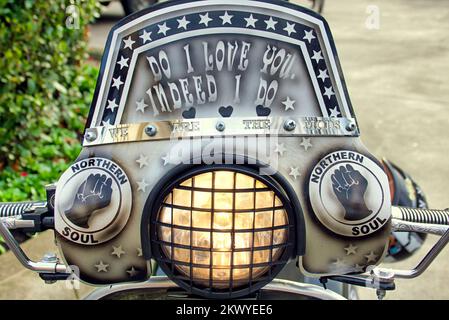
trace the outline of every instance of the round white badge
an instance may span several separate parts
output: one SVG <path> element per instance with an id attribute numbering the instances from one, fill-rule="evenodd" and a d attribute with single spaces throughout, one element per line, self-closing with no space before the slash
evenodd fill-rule
<path id="1" fill-rule="evenodd" d="M 375 232 L 388 222 L 390 215 L 389 205 L 390 199 L 388 182 L 384 171 L 374 161 L 362 154 L 353 151 L 341 150 L 327 155 L 316 164 L 311 173 L 309 183 L 309 191 L 311 206 L 318 220 L 328 229 L 340 235 L 352 237 L 359 237 L 368 235 Z"/>
<path id="2" fill-rule="evenodd" d="M 111 160 L 96 157 L 81 160 L 71 166 L 61 177 L 57 185 L 55 203 L 55 229 L 63 237 L 73 242 L 86 245 L 95 245 L 110 240 L 120 232 L 127 223 L 131 210 L 131 188 L 129 180 L 124 170 Z"/>

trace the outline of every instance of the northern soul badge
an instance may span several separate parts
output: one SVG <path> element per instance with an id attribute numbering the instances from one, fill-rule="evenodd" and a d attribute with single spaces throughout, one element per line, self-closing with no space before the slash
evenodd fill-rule
<path id="1" fill-rule="evenodd" d="M 328 229 L 339 235 L 351 237 L 359 237 L 368 235 L 375 232 L 385 225 L 389 219 L 390 215 L 389 205 L 390 197 L 385 174 L 380 166 L 364 155 L 353 151 L 341 150 L 329 154 L 324 157 L 316 164 L 311 173 L 309 183 L 309 191 L 311 206 L 318 220 Z"/>
<path id="2" fill-rule="evenodd" d="M 57 184 L 55 204 L 55 229 L 63 237 L 73 242 L 86 245 L 93 245 L 108 241 L 117 235 L 127 223 L 131 210 L 131 186 L 125 171 L 112 161 L 104 158 L 95 157 L 78 161 L 65 171 Z"/>

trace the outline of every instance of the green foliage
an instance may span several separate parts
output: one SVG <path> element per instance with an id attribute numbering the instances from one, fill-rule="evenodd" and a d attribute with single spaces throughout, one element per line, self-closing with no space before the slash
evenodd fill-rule
<path id="1" fill-rule="evenodd" d="M 86 34 L 86 25 L 96 17 L 99 11 L 98 0 L 82 0 L 66 1 L 62 0 L 44 1 L 18 0 L 0 0 L 0 201 L 18 201 L 45 198 L 44 184 L 56 181 L 69 162 L 76 158 L 80 150 L 79 140 L 91 100 L 97 72 L 96 68 L 81 63 L 87 59 Z"/>

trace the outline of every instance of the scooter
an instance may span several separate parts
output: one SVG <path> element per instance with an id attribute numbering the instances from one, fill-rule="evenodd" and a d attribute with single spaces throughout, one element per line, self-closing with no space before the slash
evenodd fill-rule
<path id="1" fill-rule="evenodd" d="M 380 161 L 363 145 L 329 26 L 323 17 L 308 9 L 283 1 L 242 1 L 207 0 L 203 1 L 170 1 L 142 10 L 119 21 L 109 34 L 79 156 L 55 184 L 47 186 L 47 201 L 0 204 L 0 234 L 24 267 L 38 273 L 47 282 L 77 280 L 100 287 L 86 299 L 198 299 L 355 299 L 357 286 L 373 288 L 380 299 L 395 288 L 395 279 L 412 279 L 423 273 L 449 241 L 449 211 L 428 209 L 424 194 L 411 177 L 387 160 Z M 31 261 L 11 234 L 11 229 L 33 233 L 53 229 L 61 257 L 47 255 L 40 261 Z M 441 235 L 440 239 L 413 270 L 391 270 L 378 266 L 386 259 L 400 259 L 413 253 L 423 243 L 425 234 Z"/>

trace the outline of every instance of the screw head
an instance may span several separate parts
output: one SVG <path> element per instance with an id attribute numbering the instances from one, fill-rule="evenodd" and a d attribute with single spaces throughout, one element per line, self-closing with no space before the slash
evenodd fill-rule
<path id="1" fill-rule="evenodd" d="M 157 131 L 157 128 L 156 127 L 152 125 L 149 125 L 145 127 L 145 133 L 149 136 L 151 137 L 156 135 Z"/>
<path id="2" fill-rule="evenodd" d="M 221 132 L 223 132 L 224 131 L 226 127 L 224 122 L 222 121 L 218 121 L 216 124 L 216 129 Z"/>
<path id="3" fill-rule="evenodd" d="M 85 138 L 88 142 L 92 142 L 96 140 L 97 139 L 97 135 L 96 131 L 92 130 L 91 130 L 87 132 L 86 133 Z"/>
<path id="4" fill-rule="evenodd" d="M 293 131 L 296 127 L 296 122 L 294 120 L 290 119 L 289 119 L 284 122 L 284 129 L 287 131 Z"/>
<path id="5" fill-rule="evenodd" d="M 351 132 L 355 130 L 356 128 L 356 127 L 355 123 L 351 122 L 347 124 L 346 129 L 346 130 Z"/>

